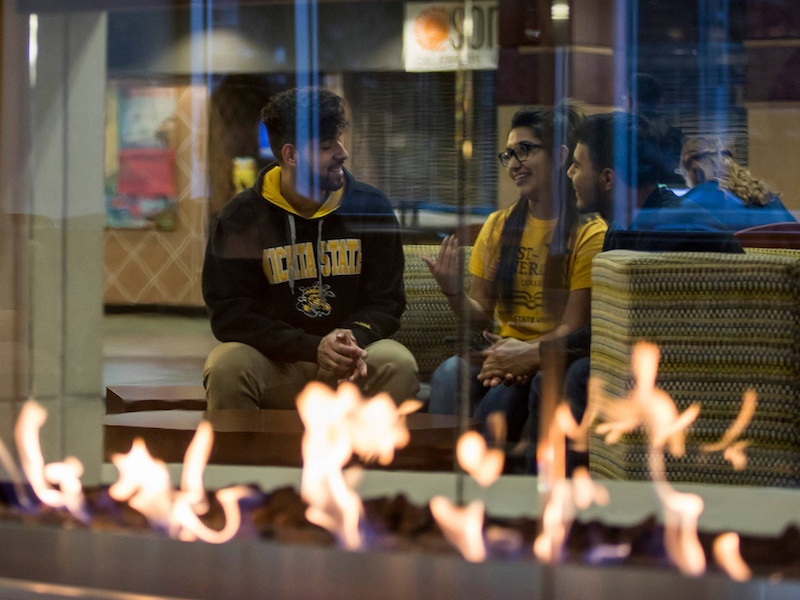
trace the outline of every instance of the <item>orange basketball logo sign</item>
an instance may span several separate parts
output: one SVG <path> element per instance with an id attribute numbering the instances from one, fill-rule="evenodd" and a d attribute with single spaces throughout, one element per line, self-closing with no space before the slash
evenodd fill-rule
<path id="1" fill-rule="evenodd" d="M 417 42 L 422 49 L 429 51 L 443 51 L 450 35 L 450 20 L 448 11 L 442 8 L 437 7 L 427 9 L 421 12 L 414 22 L 414 34 Z"/>

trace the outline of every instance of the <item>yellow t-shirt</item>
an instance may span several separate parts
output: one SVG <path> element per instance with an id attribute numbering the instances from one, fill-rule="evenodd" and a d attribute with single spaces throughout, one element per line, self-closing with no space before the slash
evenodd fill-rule
<path id="1" fill-rule="evenodd" d="M 495 316 L 500 325 L 500 332 L 503 337 L 511 337 L 523 340 L 534 339 L 552 330 L 556 324 L 547 315 L 543 305 L 543 282 L 544 268 L 549 246 L 557 221 L 536 219 L 528 213 L 517 256 L 516 274 L 514 280 L 512 309 L 510 313 L 497 304 L 495 310 Z M 568 278 L 570 291 L 591 287 L 591 264 L 593 257 L 602 250 L 607 224 L 599 215 L 591 215 L 586 223 L 580 226 L 570 242 L 571 255 L 569 265 Z M 472 275 L 494 281 L 500 256 L 500 240 L 503 227 L 513 207 L 492 213 L 484 224 L 474 245 L 468 269 Z"/>

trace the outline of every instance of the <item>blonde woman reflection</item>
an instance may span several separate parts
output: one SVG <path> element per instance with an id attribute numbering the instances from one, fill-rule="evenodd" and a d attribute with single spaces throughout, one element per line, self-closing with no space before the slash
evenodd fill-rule
<path id="1" fill-rule="evenodd" d="M 796 220 L 783 205 L 778 194 L 774 192 L 764 183 L 754 178 L 748 170 L 737 163 L 731 153 L 719 139 L 712 137 L 694 137 L 685 142 L 681 155 L 681 168 L 691 190 L 684 196 L 709 211 L 731 231 L 736 231 L 762 225 L 781 222 L 795 222 Z"/>
<path id="2" fill-rule="evenodd" d="M 500 328 L 500 336 L 487 336 L 492 345 L 468 365 L 459 357 L 453 356 L 438 367 L 431 381 L 430 413 L 454 414 L 458 408 L 457 382 L 463 369 L 469 369 L 471 383 L 469 392 L 470 408 L 476 417 L 484 422 L 490 413 L 500 411 L 506 416 L 508 441 L 517 441 L 528 415 L 528 397 L 533 377 L 539 369 L 539 342 L 560 335 L 565 335 L 589 323 L 590 309 L 591 260 L 601 250 L 607 224 L 596 215 L 579 215 L 566 173 L 573 151 L 572 132 L 583 117 L 576 108 L 565 104 L 553 110 L 522 109 L 513 116 L 505 150 L 498 156 L 521 196 L 513 206 L 490 215 L 476 240 L 469 265 L 471 280 L 468 293 L 464 297 L 472 324 L 486 328 L 495 318 Z M 451 236 L 444 240 L 436 260 L 426 258 L 427 264 L 453 308 L 457 309 L 460 294 L 457 259 L 458 241 Z"/>

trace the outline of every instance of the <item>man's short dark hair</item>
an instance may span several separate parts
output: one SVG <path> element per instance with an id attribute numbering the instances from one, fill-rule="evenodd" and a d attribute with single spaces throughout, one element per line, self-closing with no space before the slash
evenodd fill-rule
<path id="1" fill-rule="evenodd" d="M 312 139 L 323 141 L 335 139 L 347 126 L 343 99 L 332 91 L 317 87 L 289 89 L 274 96 L 262 110 L 261 117 L 267 129 L 271 149 L 276 157 L 280 158 L 282 147 L 288 143 L 296 146 Z M 298 115 L 302 122 L 308 123 L 308 138 L 304 140 L 297 140 L 297 131 Z"/>
<path id="2" fill-rule="evenodd" d="M 623 112 L 615 112 L 590 116 L 579 125 L 575 132 L 576 142 L 586 144 L 594 169 L 599 172 L 609 167 L 628 187 L 637 188 L 657 183 L 660 163 L 658 136 L 649 121 L 644 117 Z"/>

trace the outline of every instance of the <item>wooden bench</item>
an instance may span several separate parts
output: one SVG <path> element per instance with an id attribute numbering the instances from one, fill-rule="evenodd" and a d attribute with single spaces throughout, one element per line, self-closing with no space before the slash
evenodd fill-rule
<path id="1" fill-rule="evenodd" d="M 115 386 L 106 388 L 106 414 L 112 414 L 143 411 L 172 410 L 185 410 L 202 411 L 206 410 L 207 405 L 203 386 Z"/>
<path id="2" fill-rule="evenodd" d="M 107 413 L 104 419 L 104 461 L 110 461 L 112 454 L 129 452 L 134 438 L 142 437 L 153 456 L 167 462 L 181 462 L 197 427 L 203 419 L 208 419 L 216 435 L 208 464 L 242 465 L 301 466 L 301 440 L 304 428 L 296 410 L 223 410 L 207 411 L 202 386 L 175 386 L 157 387 L 115 386 L 107 389 Z M 410 414 L 406 421 L 411 434 L 410 446 L 398 452 L 390 469 L 437 471 L 453 471 L 455 464 L 455 443 L 460 432 L 458 418 L 450 415 L 422 414 Z M 469 426 L 474 428 L 477 424 L 471 420 Z"/>

